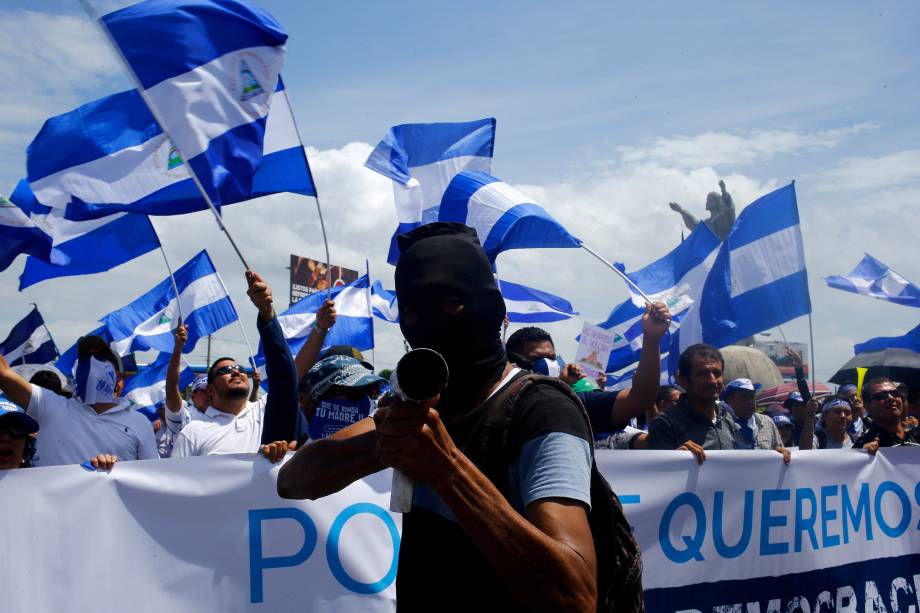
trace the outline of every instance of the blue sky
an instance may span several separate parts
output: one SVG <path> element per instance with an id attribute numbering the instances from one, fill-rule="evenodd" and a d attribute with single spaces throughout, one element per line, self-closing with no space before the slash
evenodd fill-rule
<path id="1" fill-rule="evenodd" d="M 606 256 L 635 269 L 666 253 L 680 236 L 680 219 L 666 208 L 671 199 L 702 215 L 705 196 L 724 177 L 739 207 L 775 187 L 796 179 L 814 309 L 818 374 L 827 376 L 851 355 L 853 343 L 873 336 L 901 334 L 917 324 L 917 311 L 827 289 L 819 277 L 848 272 L 866 250 L 914 281 L 919 281 L 917 209 L 920 198 L 920 123 L 917 118 L 920 8 L 914 3 L 644 3 L 634 6 L 611 3 L 467 2 L 455 7 L 437 3 L 261 2 L 290 33 L 284 74 L 316 176 L 336 262 L 362 268 L 364 257 L 388 287 L 393 271 L 383 262 L 394 215 L 389 185 L 361 167 L 364 158 L 390 125 L 407 122 L 468 120 L 492 115 L 499 120 L 493 173 L 536 198 L 573 231 Z M 0 13 L 0 77 L 5 85 L 0 95 L 0 191 L 8 192 L 24 172 L 24 149 L 47 117 L 129 86 L 100 37 L 70 0 L 39 3 L 6 2 Z M 29 302 L 39 302 L 60 345 L 67 346 L 103 314 L 132 300 L 165 276 L 158 254 L 150 254 L 105 275 L 46 282 L 20 294 L 15 290 L 22 259 L 0 275 L 0 331 L 26 314 Z M 320 236 L 312 201 L 278 195 L 228 210 L 228 222 L 254 263 L 286 297 L 288 253 L 321 257 Z M 627 291 L 585 253 L 556 251 L 505 253 L 498 261 L 501 276 L 567 297 L 592 322 L 601 321 Z M 256 314 L 244 301 L 239 265 L 206 213 L 158 221 L 163 241 L 177 265 L 206 246 L 229 284 L 248 325 Z M 573 356 L 579 322 L 547 325 L 565 356 Z M 392 364 L 401 348 L 392 326 L 378 333 L 379 365 Z M 219 332 L 218 350 L 241 353 L 238 329 Z M 804 319 L 784 327 L 791 340 L 808 340 Z"/>

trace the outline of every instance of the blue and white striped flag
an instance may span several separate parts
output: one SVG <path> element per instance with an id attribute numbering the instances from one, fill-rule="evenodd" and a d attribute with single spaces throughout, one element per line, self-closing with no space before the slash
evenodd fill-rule
<path id="1" fill-rule="evenodd" d="M 151 349 L 168 352 L 172 352 L 174 341 L 172 330 L 176 327 L 180 314 L 177 305 L 181 305 L 183 324 L 188 327 L 188 338 L 182 353 L 191 353 L 198 340 L 237 320 L 238 315 L 206 251 L 201 251 L 188 262 L 174 272 L 175 283 L 180 295 L 177 301 L 171 280 L 167 278 L 152 289 L 128 305 L 107 315 L 100 320 L 112 337 L 112 348 L 121 355 L 131 352 Z"/>
<path id="2" fill-rule="evenodd" d="M 571 319 L 579 314 L 566 299 L 536 289 L 506 281 L 499 280 L 498 284 L 504 300 L 509 321 L 513 323 L 545 323 Z"/>
<path id="3" fill-rule="evenodd" d="M 30 313 L 13 327 L 9 335 L 0 345 L 0 352 L 9 364 L 45 364 L 54 360 L 58 355 L 58 350 L 36 306 Z"/>
<path id="4" fill-rule="evenodd" d="M 699 300 L 706 279 L 718 252 L 720 242 L 707 225 L 700 223 L 690 235 L 669 253 L 645 267 L 628 274 L 629 278 L 641 288 L 652 300 L 664 302 L 671 312 L 675 325 L 680 323 L 689 308 Z M 642 345 L 642 328 L 641 319 L 645 310 L 645 301 L 634 293 L 632 299 L 625 301 L 614 308 L 607 320 L 597 325 L 603 328 L 613 330 L 616 334 L 612 351 L 608 361 L 607 372 L 615 372 L 639 360 Z M 667 353 L 672 337 L 669 332 L 662 338 L 660 350 Z"/>
<path id="5" fill-rule="evenodd" d="M 171 352 L 160 352 L 155 361 L 146 365 L 138 374 L 127 380 L 120 396 L 130 399 L 137 405 L 137 409 L 152 419 L 157 418 L 157 405 L 166 400 L 166 376 L 171 356 Z M 181 360 L 180 367 L 179 389 L 183 389 L 195 379 L 195 374 L 187 362 Z"/>
<path id="6" fill-rule="evenodd" d="M 500 180 L 484 172 L 464 172 L 456 175 L 449 185 L 441 201 L 438 221 L 459 222 L 475 229 L 485 252 L 493 264 L 498 254 L 504 250 L 531 248 L 568 248 L 581 246 L 581 240 L 571 234 L 545 210 L 531 199 Z"/>
<path id="7" fill-rule="evenodd" d="M 907 349 L 915 352 L 920 353 L 920 324 L 904 335 L 896 337 L 876 337 L 854 346 L 854 354 L 878 351 L 890 348 L 894 348 Z"/>
<path id="8" fill-rule="evenodd" d="M 20 281 L 20 291 L 43 280 L 60 277 L 103 272 L 158 248 L 160 244 L 155 231 L 148 218 L 143 215 L 120 214 L 79 222 L 66 219 L 63 210 L 44 206 L 37 201 L 27 182 L 22 179 L 9 198 L 21 208 L 29 212 L 30 219 L 50 237 L 53 245 L 50 263 L 36 257 L 28 257 Z"/>
<path id="9" fill-rule="evenodd" d="M 760 198 L 744 209 L 738 217 L 729 235 L 723 243 L 705 283 L 699 303 L 690 309 L 682 320 L 670 353 L 669 370 L 675 373 L 680 352 L 695 343 L 703 342 L 722 347 L 811 312 L 805 261 L 794 182 Z"/>
<path id="10" fill-rule="evenodd" d="M 438 212 L 444 192 L 456 174 L 465 170 L 490 172 L 494 146 L 496 123 L 494 117 L 469 122 L 420 124 L 405 124 L 392 127 L 367 159 L 365 166 L 391 179 L 393 184 L 398 226 L 391 241 L 388 262 L 395 265 L 399 258 L 399 252 L 395 237 L 423 224 L 438 221 Z"/>
<path id="11" fill-rule="evenodd" d="M 323 350 L 334 345 L 350 345 L 361 351 L 370 350 L 374 345 L 373 326 L 368 295 L 370 287 L 367 275 L 363 275 L 350 284 L 334 288 L 330 295 L 335 304 L 336 314 L 336 323 L 329 331 L 324 340 Z M 304 297 L 278 316 L 278 320 L 289 346 L 291 354 L 295 356 L 307 340 L 314 326 L 317 312 L 327 299 L 327 292 L 318 292 Z M 264 366 L 264 353 L 261 343 L 255 361 L 258 367 Z"/>
<path id="12" fill-rule="evenodd" d="M 55 363 L 55 367 L 69 378 L 73 378 L 74 374 L 74 369 L 77 359 L 77 351 L 79 339 L 61 355 Z M 111 342 L 111 338 L 108 332 L 104 326 L 101 326 L 80 337 L 93 335 L 102 337 L 107 342 Z"/>
<path id="13" fill-rule="evenodd" d="M 51 237 L 39 227 L 34 222 L 25 211 L 15 204 L 0 196 L 0 271 L 6 270 L 19 254 L 26 254 L 38 258 L 43 261 L 50 262 L 53 258 L 61 263 L 66 263 L 66 258 L 53 249 Z"/>
<path id="14" fill-rule="evenodd" d="M 29 148 L 27 160 L 30 185 L 38 201 L 48 206 L 66 210 L 66 218 L 73 220 L 84 220 L 126 211 L 156 215 L 171 215 L 189 213 L 207 208 L 187 169 L 136 90 L 131 90 L 109 96 L 47 120 Z M 312 196 L 316 194 L 306 156 L 300 144 L 291 108 L 279 77 L 265 131 L 262 163 L 253 178 L 252 191 L 237 199 L 227 196 L 224 205 L 279 192 L 289 192 Z"/>
<path id="15" fill-rule="evenodd" d="M 920 286 L 909 281 L 883 263 L 866 253 L 864 257 L 848 275 L 835 275 L 824 278 L 829 287 L 860 294 L 874 298 L 891 302 L 905 306 L 920 307 Z"/>
<path id="16" fill-rule="evenodd" d="M 398 304 L 395 291 L 384 289 L 380 281 L 375 281 L 372 285 L 371 297 L 372 315 L 383 320 L 392 323 L 399 323 L 399 315 Z"/>
<path id="17" fill-rule="evenodd" d="M 247 199 L 252 191 L 253 176 L 261 164 L 266 120 L 283 62 L 287 35 L 273 17 L 264 10 L 238 0 L 148 0 L 104 15 L 100 20 L 135 76 L 155 114 L 160 117 L 176 148 L 199 179 L 215 205 Z"/>

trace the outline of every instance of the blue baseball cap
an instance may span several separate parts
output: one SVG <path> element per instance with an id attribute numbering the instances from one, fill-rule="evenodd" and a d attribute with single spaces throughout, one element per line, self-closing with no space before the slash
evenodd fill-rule
<path id="1" fill-rule="evenodd" d="M 772 418 L 775 424 L 778 428 L 785 427 L 794 427 L 794 424 L 788 416 L 784 415 L 774 415 Z"/>
<path id="2" fill-rule="evenodd" d="M 753 383 L 750 379 L 744 378 L 739 378 L 729 382 L 725 387 L 722 394 L 723 399 L 735 391 L 742 390 L 754 392 L 762 387 L 759 383 Z"/>
<path id="3" fill-rule="evenodd" d="M 331 388 L 335 386 L 354 388 L 385 382 L 385 379 L 375 374 L 364 366 L 361 361 L 353 357 L 340 355 L 332 355 L 317 362 L 305 375 L 305 381 L 310 391 L 310 397 L 314 402 L 318 400 Z"/>
<path id="4" fill-rule="evenodd" d="M 0 398 L 0 422 L 9 420 L 15 422 L 21 429 L 29 434 L 33 434 L 39 431 L 39 424 L 35 419 L 25 413 L 25 411 L 15 404 L 4 398 Z"/>
<path id="5" fill-rule="evenodd" d="M 801 404 L 806 404 L 802 396 L 799 392 L 795 391 L 790 393 L 786 400 L 783 402 L 783 406 L 787 408 L 794 403 Z"/>
<path id="6" fill-rule="evenodd" d="M 845 395 L 856 392 L 857 388 L 855 384 L 846 384 L 848 385 L 841 386 L 838 391 L 838 395 Z"/>

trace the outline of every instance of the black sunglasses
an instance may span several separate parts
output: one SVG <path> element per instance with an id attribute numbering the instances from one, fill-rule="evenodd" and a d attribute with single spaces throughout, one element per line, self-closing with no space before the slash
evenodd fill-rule
<path id="1" fill-rule="evenodd" d="M 245 368 L 237 364 L 223 366 L 217 369 L 212 373 L 212 380 L 218 376 L 227 375 L 234 373 L 246 374 Z"/>
<path id="2" fill-rule="evenodd" d="M 896 390 L 886 390 L 874 393 L 870 396 L 871 400 L 878 402 L 885 400 L 890 397 L 893 398 L 900 398 L 901 394 Z"/>

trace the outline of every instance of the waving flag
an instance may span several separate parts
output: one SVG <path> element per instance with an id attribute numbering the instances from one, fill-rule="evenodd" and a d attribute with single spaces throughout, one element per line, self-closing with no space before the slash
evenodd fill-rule
<path id="1" fill-rule="evenodd" d="M 66 259 L 62 259 L 62 255 L 52 249 L 52 240 L 50 236 L 37 226 L 24 210 L 0 196 L 0 271 L 6 270 L 19 254 L 27 254 L 35 257 L 43 261 L 49 262 L 53 259 L 62 263 L 66 263 Z"/>
<path id="2" fill-rule="evenodd" d="M 171 352 L 161 352 L 155 361 L 149 364 L 136 375 L 126 381 L 121 396 L 130 399 L 137 405 L 137 409 L 152 419 L 157 418 L 157 405 L 166 399 L 166 376 L 171 356 Z M 179 388 L 183 389 L 193 381 L 196 375 L 188 364 L 182 359 L 180 366 Z"/>
<path id="3" fill-rule="evenodd" d="M 103 16 L 100 20 L 143 89 L 146 100 L 172 138 L 178 154 L 184 157 L 215 205 L 248 198 L 252 192 L 253 178 L 261 163 L 266 120 L 283 61 L 286 34 L 272 16 L 263 10 L 238 0 L 147 0 Z M 174 155 L 168 155 L 167 164 L 173 163 Z"/>
<path id="4" fill-rule="evenodd" d="M 722 347 L 811 312 L 810 299 L 794 182 L 758 199 L 743 210 L 723 244 L 707 278 L 699 303 L 690 309 L 682 321 L 670 354 L 669 369 L 675 372 L 679 353 L 695 342 L 703 342 Z"/>
<path id="5" fill-rule="evenodd" d="M 869 254 L 865 254 L 863 258 L 849 274 L 843 276 L 835 275 L 824 278 L 829 287 L 860 294 L 874 298 L 891 302 L 905 306 L 920 307 L 920 286 L 909 281 Z"/>
<path id="6" fill-rule="evenodd" d="M 66 218 L 79 221 L 126 211 L 156 215 L 184 214 L 207 208 L 185 165 L 135 89 L 109 96 L 48 120 L 29 147 L 27 161 L 30 185 L 38 201 L 50 207 L 66 209 Z M 312 196 L 316 194 L 307 160 L 298 138 L 293 115 L 280 77 L 265 130 L 262 163 L 253 178 L 252 192 L 235 199 L 228 196 L 225 205 L 278 192 L 289 192 Z"/>
<path id="7" fill-rule="evenodd" d="M 439 221 L 461 222 L 475 229 L 485 252 L 493 263 L 500 252 L 511 249 L 538 248 L 581 247 L 581 240 L 571 234 L 543 208 L 507 184 L 484 172 L 465 172 L 456 175 L 445 192 L 440 205 Z"/>
<path id="8" fill-rule="evenodd" d="M 398 323 L 399 319 L 398 303 L 396 297 L 395 291 L 383 289 L 380 281 L 376 281 L 372 284 L 371 303 L 373 316 L 377 317 L 385 321 L 393 323 Z"/>
<path id="9" fill-rule="evenodd" d="M 350 284 L 334 288 L 330 295 L 335 304 L 337 315 L 335 325 L 330 329 L 325 338 L 323 349 L 336 345 L 350 345 L 361 351 L 371 349 L 374 345 L 372 317 L 368 307 L 367 292 L 370 286 L 367 275 L 363 275 Z M 307 295 L 278 316 L 278 320 L 291 351 L 292 355 L 296 355 L 309 336 L 315 323 L 316 313 L 326 300 L 326 292 Z M 260 367 L 264 365 L 264 354 L 260 343 L 258 354 L 255 358 L 256 365 Z"/>
<path id="10" fill-rule="evenodd" d="M 878 351 L 890 348 L 897 348 L 908 349 L 920 353 L 920 324 L 902 336 L 894 337 L 876 337 L 854 346 L 854 354 Z"/>
<path id="11" fill-rule="evenodd" d="M 567 300 L 539 290 L 499 279 L 498 284 L 505 302 L 508 319 L 513 323 L 545 323 L 559 321 L 576 317 L 578 313 Z"/>
<path id="12" fill-rule="evenodd" d="M 664 302 L 672 313 L 673 321 L 679 323 L 692 305 L 698 302 L 706 279 L 717 255 L 720 242 L 706 224 L 698 224 L 691 234 L 668 254 L 656 261 L 627 275 L 653 300 Z M 597 325 L 616 332 L 613 349 L 608 360 L 607 372 L 615 372 L 639 360 L 642 345 L 642 328 L 641 319 L 645 310 L 645 304 L 641 297 L 633 295 L 633 299 L 625 301 L 614 308 L 607 320 Z M 662 338 L 660 350 L 666 352 L 670 348 L 671 336 L 669 332 Z"/>
<path id="13" fill-rule="evenodd" d="M 395 237 L 423 224 L 438 220 L 438 209 L 447 186 L 457 173 L 465 170 L 490 172 L 494 145 L 496 122 L 493 117 L 475 121 L 455 123 L 405 124 L 392 127 L 370 155 L 364 166 L 393 180 L 394 195 L 399 225 L 391 241 L 388 262 L 395 265 L 400 255 Z"/>
<path id="14" fill-rule="evenodd" d="M 112 338 L 112 348 L 121 355 L 133 351 L 153 349 L 168 352 L 172 351 L 174 344 L 172 330 L 176 327 L 179 316 L 178 304 L 184 317 L 183 323 L 188 327 L 188 338 L 182 353 L 190 353 L 199 339 L 237 320 L 237 313 L 206 251 L 201 251 L 188 262 L 174 272 L 174 277 L 179 296 L 177 301 L 171 280 L 167 278 L 145 294 L 126 306 L 107 315 L 100 320 Z"/>
<path id="15" fill-rule="evenodd" d="M 6 339 L 0 345 L 0 352 L 9 364 L 45 364 L 54 360 L 58 355 L 58 350 L 38 310 L 35 306 L 26 317 L 15 325 Z"/>
<path id="16" fill-rule="evenodd" d="M 77 222 L 65 219 L 63 210 L 46 207 L 36 200 L 27 182 L 22 180 L 9 198 L 21 208 L 29 212 L 31 221 L 51 238 L 53 246 L 50 264 L 36 257 L 28 257 L 20 280 L 20 291 L 43 280 L 59 277 L 103 272 L 158 248 L 160 244 L 155 231 L 146 216 L 121 214 L 90 220 Z"/>

